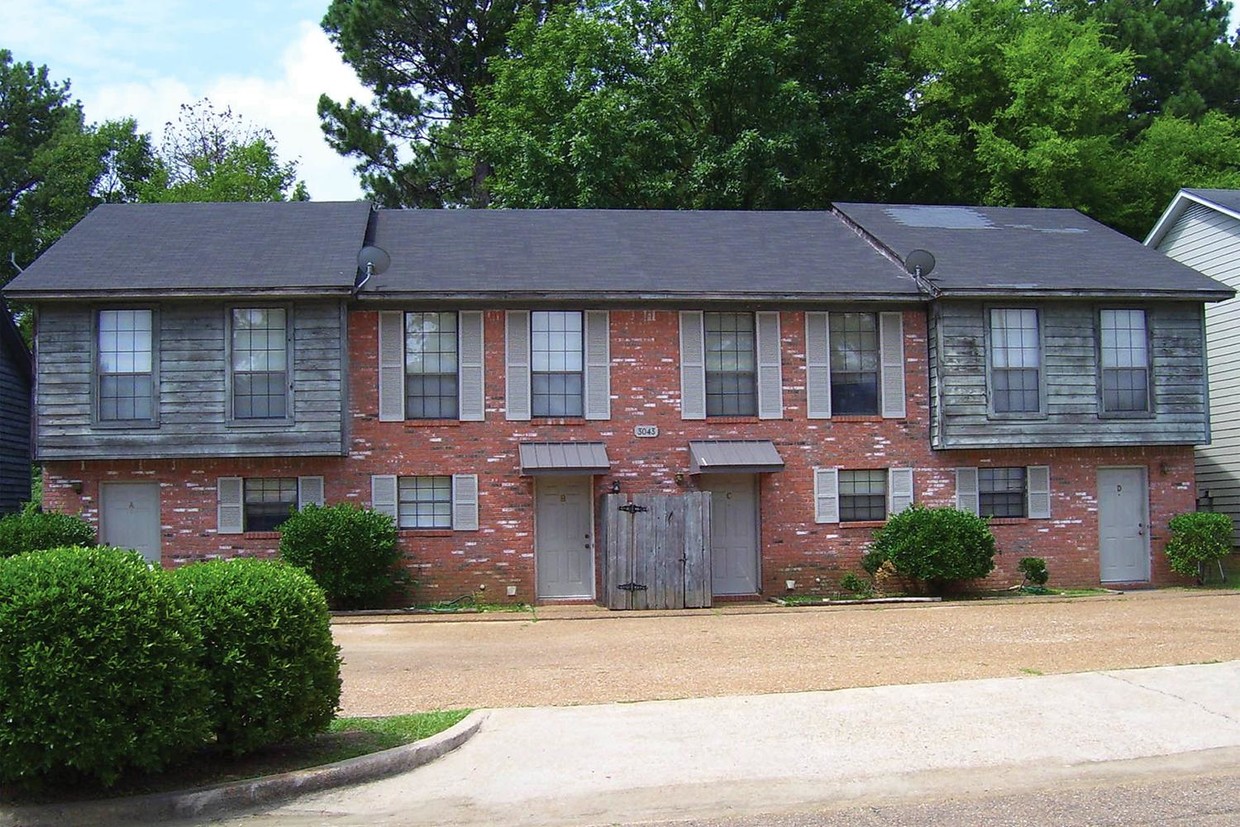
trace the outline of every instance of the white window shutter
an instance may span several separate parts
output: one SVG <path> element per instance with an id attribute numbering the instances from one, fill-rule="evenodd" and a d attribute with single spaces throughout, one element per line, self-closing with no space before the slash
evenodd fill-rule
<path id="1" fill-rule="evenodd" d="M 222 477 L 217 479 L 217 534 L 233 534 L 244 533 L 243 482 L 241 477 Z"/>
<path id="2" fill-rule="evenodd" d="M 975 515 L 979 515 L 979 496 L 978 469 L 973 467 L 956 468 L 956 509 Z"/>
<path id="3" fill-rule="evenodd" d="M 838 483 L 838 469 L 832 468 L 816 468 L 814 472 L 815 522 L 820 523 L 839 523 Z"/>
<path id="4" fill-rule="evenodd" d="M 584 405 L 584 415 L 587 420 L 606 420 L 610 418 L 610 362 L 609 313 L 605 311 L 586 311 L 584 315 L 585 329 L 584 344 L 585 348 Z"/>
<path id="5" fill-rule="evenodd" d="M 805 312 L 806 330 L 805 338 L 807 417 L 811 419 L 825 419 L 831 417 L 829 315 L 825 312 Z"/>
<path id="6" fill-rule="evenodd" d="M 463 311 L 458 314 L 459 382 L 458 394 L 459 410 L 459 419 L 463 421 L 483 421 L 485 417 L 484 370 L 484 338 L 483 313 L 479 311 Z"/>
<path id="7" fill-rule="evenodd" d="M 324 489 L 324 476 L 303 476 L 298 478 L 298 507 L 303 508 L 308 505 L 323 506 L 325 502 Z"/>
<path id="8" fill-rule="evenodd" d="M 529 420 L 531 416 L 531 370 L 530 347 L 530 311 L 507 311 L 506 316 L 506 419 L 511 420 Z"/>
<path id="9" fill-rule="evenodd" d="M 689 420 L 706 419 L 704 317 L 702 311 L 681 311 L 680 317 L 681 405 L 682 419 Z"/>
<path id="10" fill-rule="evenodd" d="M 393 475 L 372 475 L 372 486 L 371 509 L 376 512 L 388 515 L 399 525 L 398 506 L 398 492 L 397 477 Z"/>
<path id="11" fill-rule="evenodd" d="M 903 419 L 906 415 L 905 367 L 902 312 L 879 313 L 880 332 L 882 411 L 882 417 Z"/>
<path id="12" fill-rule="evenodd" d="M 471 474 L 459 474 L 452 477 L 453 492 L 452 496 L 453 530 L 479 530 L 478 476 Z"/>
<path id="13" fill-rule="evenodd" d="M 1027 512 L 1030 519 L 1050 519 L 1050 475 L 1048 466 L 1031 466 L 1026 469 L 1027 478 Z"/>
<path id="14" fill-rule="evenodd" d="M 378 334 L 378 348 L 379 374 L 378 379 L 379 421 L 402 421 L 405 417 L 405 344 L 403 312 L 395 311 L 383 311 L 379 313 Z"/>
<path id="15" fill-rule="evenodd" d="M 888 491 L 888 516 L 895 515 L 900 513 L 911 506 L 914 501 L 914 479 L 913 468 L 893 468 L 889 470 Z"/>
<path id="16" fill-rule="evenodd" d="M 755 314 L 756 338 L 758 414 L 760 419 L 783 419 L 782 390 L 781 339 L 779 312 L 759 312 Z"/>

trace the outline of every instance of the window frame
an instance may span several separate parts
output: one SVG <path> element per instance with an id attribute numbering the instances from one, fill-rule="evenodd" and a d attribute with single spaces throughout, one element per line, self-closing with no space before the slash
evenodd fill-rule
<path id="1" fill-rule="evenodd" d="M 404 420 L 409 421 L 460 421 L 461 394 L 461 313 L 457 310 L 403 310 L 401 317 L 403 348 L 403 380 Z M 453 317 L 455 326 L 454 349 L 455 369 L 452 374 L 455 385 L 452 397 L 453 413 L 448 416 L 415 416 L 410 413 L 410 376 L 448 376 L 445 372 L 410 374 L 410 352 L 408 346 L 410 316 L 431 313 L 442 316 L 448 314 Z M 441 393 L 436 397 L 442 401 L 446 397 Z"/>
<path id="2" fill-rule="evenodd" d="M 1126 306 L 1097 307 L 1095 314 L 1096 333 L 1097 391 L 1098 414 L 1100 418 L 1113 419 L 1147 419 L 1155 417 L 1154 394 L 1153 382 L 1154 378 L 1152 338 L 1150 334 L 1150 315 L 1147 308 Z M 1146 391 L 1144 410 L 1126 411 L 1119 410 L 1114 411 L 1106 409 L 1106 374 L 1108 370 L 1119 370 L 1125 368 L 1108 368 L 1104 365 L 1103 324 L 1104 313 L 1115 311 L 1141 313 L 1144 325 L 1145 347 L 1145 362 L 1144 366 Z"/>
<path id="3" fill-rule="evenodd" d="M 228 427 L 257 428 L 288 425 L 294 422 L 294 333 L 295 325 L 293 307 L 287 304 L 255 303 L 251 304 L 230 304 L 225 309 L 225 361 L 227 421 Z M 236 387 L 234 361 L 235 312 L 246 310 L 283 310 L 285 317 L 285 368 L 284 372 L 285 414 L 280 417 L 236 417 Z"/>
<path id="4" fill-rule="evenodd" d="M 758 322 L 757 314 L 751 311 L 709 310 L 703 311 L 702 320 L 703 385 L 704 389 L 703 401 L 705 418 L 736 417 L 754 418 L 759 416 L 761 405 L 759 390 Z M 748 371 L 711 371 L 710 366 L 712 351 L 710 345 L 711 340 L 710 317 L 747 317 L 750 321 L 750 357 L 752 368 Z M 711 393 L 711 380 L 712 374 L 716 377 L 742 377 L 748 375 L 750 384 L 749 397 L 752 401 L 752 410 L 729 412 L 712 411 L 712 399 L 731 396 L 744 398 L 743 394 Z M 738 350 L 726 352 L 739 354 L 743 351 Z M 720 349 L 717 353 L 725 353 Z"/>
<path id="5" fill-rule="evenodd" d="M 584 310 L 538 309 L 528 311 L 529 413 L 532 419 L 583 419 L 586 413 L 586 362 L 587 358 L 586 335 L 586 316 Z M 579 321 L 577 354 L 580 367 L 577 371 L 568 370 L 560 371 L 538 370 L 536 366 L 539 352 L 535 346 L 535 319 L 541 315 L 546 316 L 552 314 L 575 315 Z M 557 397 L 571 398 L 571 393 L 553 394 L 549 392 L 541 392 L 537 389 L 538 377 L 573 376 L 578 376 L 577 409 L 573 412 L 552 412 L 548 409 L 539 411 L 539 400 Z M 566 330 L 558 331 L 548 329 L 547 334 L 565 334 L 571 332 Z M 565 348 L 562 352 L 566 354 L 572 353 L 571 348 Z M 544 353 L 556 353 L 561 351 L 548 350 Z"/>
<path id="6" fill-rule="evenodd" d="M 396 475 L 396 527 L 398 531 L 437 531 L 454 530 L 454 510 L 456 503 L 454 480 L 451 474 L 423 474 L 419 475 Z M 413 500 L 406 500 L 401 496 L 405 481 L 416 481 L 426 480 L 437 481 L 432 484 L 437 485 L 442 480 L 447 492 L 446 524 L 418 525 L 404 525 L 405 516 L 402 507 L 406 502 L 428 502 L 434 505 L 442 503 L 438 498 L 425 501 Z M 439 516 L 432 513 L 432 517 Z"/>
<path id="7" fill-rule="evenodd" d="M 90 351 L 91 355 L 91 418 L 93 427 L 104 429 L 112 428 L 123 429 L 158 428 L 160 423 L 160 315 L 158 306 L 139 304 L 119 306 L 100 306 L 92 308 L 91 317 Z M 151 324 L 151 368 L 150 372 L 151 388 L 151 417 L 136 419 L 112 419 L 102 417 L 102 380 L 105 375 L 123 375 L 119 374 L 105 374 L 102 369 L 101 360 L 103 350 L 100 346 L 101 314 L 107 312 L 122 312 L 127 311 L 143 311 L 150 314 Z"/>
<path id="8" fill-rule="evenodd" d="M 293 496 L 289 516 L 301 509 L 299 479 L 295 477 L 242 477 L 242 519 L 243 533 L 262 532 L 277 532 L 276 526 L 255 528 L 250 525 L 249 507 L 251 504 L 249 498 L 251 483 L 279 483 L 281 487 L 290 482 Z M 283 503 L 283 500 L 276 500 L 275 503 Z M 278 526 L 283 520 L 275 524 Z"/>
<path id="9" fill-rule="evenodd" d="M 1029 475 L 1027 466 L 978 466 L 977 471 L 977 488 L 978 516 L 997 519 L 1029 519 Z M 1009 472 L 1020 471 L 1021 486 L 1019 492 L 1019 514 L 997 514 L 983 507 L 984 497 L 1009 496 L 1016 492 L 1009 490 L 1000 491 L 996 490 L 987 490 L 983 485 L 983 475 L 992 475 L 997 471 Z"/>
<path id="10" fill-rule="evenodd" d="M 890 469 L 885 468 L 879 469 L 846 469 L 842 468 L 837 471 L 838 522 L 842 524 L 853 523 L 880 522 L 885 521 L 890 515 Z M 882 515 L 877 517 L 870 513 L 862 517 L 849 517 L 845 514 L 856 507 L 852 505 L 846 505 L 846 500 L 857 497 L 878 498 L 882 506 Z M 865 494 L 850 493 L 846 495 L 844 489 L 847 475 L 856 475 L 867 474 L 871 485 L 876 478 L 881 482 L 882 490 L 878 495 L 871 491 Z M 872 504 L 866 507 L 872 512 Z"/>
<path id="11" fill-rule="evenodd" d="M 881 416 L 883 412 L 883 351 L 880 313 L 876 311 L 832 311 L 827 314 L 828 352 L 828 393 L 830 397 L 830 408 L 832 416 Z M 836 395 L 836 379 L 841 374 L 855 375 L 872 373 L 870 371 L 843 371 L 834 364 L 833 360 L 836 344 L 842 337 L 837 335 L 832 326 L 834 321 L 838 318 L 843 325 L 849 316 L 869 316 L 873 322 L 873 344 L 872 353 L 874 361 L 873 376 L 874 402 L 873 409 L 865 411 L 845 411 L 840 409 Z"/>
<path id="12" fill-rule="evenodd" d="M 1045 326 L 1043 308 L 1037 306 L 1021 305 L 988 305 L 983 308 L 983 320 L 985 347 L 985 372 L 988 416 L 993 419 L 1025 420 L 1047 418 Z M 1018 370 L 1010 368 L 996 368 L 994 364 L 996 349 L 992 326 L 992 320 L 994 311 L 1030 311 L 1034 313 L 1037 326 L 1038 366 L 1037 364 L 1038 408 L 1034 411 L 997 411 L 995 404 L 996 399 L 995 370 Z"/>

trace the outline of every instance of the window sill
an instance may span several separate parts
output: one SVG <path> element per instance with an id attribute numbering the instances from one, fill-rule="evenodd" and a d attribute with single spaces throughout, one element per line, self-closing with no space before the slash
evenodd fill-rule
<path id="1" fill-rule="evenodd" d="M 829 421 L 842 422 L 882 422 L 887 420 L 879 414 L 851 414 L 849 415 L 837 415 L 830 417 Z M 901 421 L 903 417 L 899 419 L 892 418 L 892 421 Z"/>
<path id="2" fill-rule="evenodd" d="M 1027 523 L 1030 521 L 1028 517 L 1005 517 L 1001 518 L 995 517 L 991 517 L 988 521 L 989 525 L 993 526 L 997 525 L 1001 526 L 1006 525 L 1019 525 Z"/>
<path id="3" fill-rule="evenodd" d="M 277 531 L 247 531 L 240 535 L 246 539 L 278 539 L 282 537 L 281 532 Z"/>
<path id="4" fill-rule="evenodd" d="M 546 426 L 551 425 L 576 426 L 584 426 L 589 422 L 583 417 L 531 417 L 530 422 L 534 425 Z"/>
<path id="5" fill-rule="evenodd" d="M 1004 422 L 1043 421 L 1050 419 L 1048 414 L 1044 412 L 998 413 L 991 412 L 987 414 L 989 421 Z"/>
<path id="6" fill-rule="evenodd" d="M 225 425 L 226 429 L 233 430 L 270 430 L 275 431 L 288 429 L 295 424 L 292 419 L 284 418 L 272 418 L 270 419 L 228 420 Z"/>
<path id="7" fill-rule="evenodd" d="M 838 524 L 841 529 L 871 529 L 880 527 L 886 524 L 886 520 L 868 520 L 866 521 L 855 521 L 841 522 Z"/>
<path id="8" fill-rule="evenodd" d="M 451 537 L 455 532 L 451 529 L 447 529 L 437 528 L 433 529 L 413 528 L 399 528 L 399 536 L 422 537 Z"/>
<path id="9" fill-rule="evenodd" d="M 148 419 L 142 420 L 96 420 L 91 427 L 98 430 L 112 431 L 129 430 L 157 430 L 159 427 L 159 422 Z"/>
<path id="10" fill-rule="evenodd" d="M 714 424 L 757 424 L 765 422 L 776 422 L 783 421 L 783 418 L 777 419 L 763 420 L 756 416 L 735 416 L 707 415 L 705 421 Z"/>
<path id="11" fill-rule="evenodd" d="M 403 421 L 404 427 L 408 429 L 413 429 L 433 427 L 456 427 L 462 424 L 459 419 L 448 419 L 412 419 Z"/>

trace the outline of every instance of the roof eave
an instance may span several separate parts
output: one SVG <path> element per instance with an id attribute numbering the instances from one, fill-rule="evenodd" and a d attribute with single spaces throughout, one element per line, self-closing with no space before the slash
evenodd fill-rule
<path id="1" fill-rule="evenodd" d="M 940 287 L 940 299 L 993 299 L 1000 298 L 1008 300 L 1053 298 L 1076 299 L 1092 299 L 1163 300 L 1213 302 L 1233 298 L 1235 290 L 1143 290 L 1098 288 L 1086 289 L 970 288 L 944 288 Z"/>
<path id="2" fill-rule="evenodd" d="M 1219 204 L 1209 199 L 1182 188 L 1174 197 L 1168 207 L 1162 214 L 1143 242 L 1146 247 L 1157 247 L 1190 203 L 1200 204 L 1240 221 L 1240 213 Z"/>
<path id="3" fill-rule="evenodd" d="M 212 288 L 177 289 L 128 287 L 111 290 L 92 289 L 88 290 L 14 290 L 6 289 L 2 292 L 8 298 L 23 302 L 138 299 L 144 301 L 171 299 L 213 299 L 234 297 L 239 298 L 334 298 L 349 297 L 352 293 L 351 287 L 260 287 L 241 289 L 224 287 Z"/>
<path id="4" fill-rule="evenodd" d="M 848 291 L 832 292 L 823 291 L 770 293 L 764 292 L 736 292 L 552 291 L 488 291 L 454 292 L 389 290 L 363 292 L 354 298 L 364 302 L 403 301 L 411 300 L 441 302 L 503 304 L 527 304 L 531 302 L 567 302 L 618 305 L 683 305 L 687 303 L 728 303 L 747 302 L 800 304 L 852 302 L 919 304 L 925 302 L 925 296 L 914 290 L 907 293 L 861 293 Z"/>

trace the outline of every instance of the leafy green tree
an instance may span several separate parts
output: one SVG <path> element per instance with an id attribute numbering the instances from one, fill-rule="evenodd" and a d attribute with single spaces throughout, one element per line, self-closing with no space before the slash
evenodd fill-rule
<path id="1" fill-rule="evenodd" d="M 909 93 L 914 109 L 890 158 L 898 196 L 912 201 L 1093 208 L 1113 196 L 1108 188 L 1127 105 L 1126 88 L 1132 76 L 1132 57 L 1108 47 L 1102 25 L 1093 20 L 1079 21 L 1042 5 L 1016 0 L 964 0 L 959 5 L 939 7 L 932 15 L 914 24 L 908 58 L 915 81 Z"/>
<path id="2" fill-rule="evenodd" d="M 304 183 L 297 180 L 296 162 L 282 163 L 278 157 L 274 138 L 268 130 L 257 128 L 227 108 L 217 112 L 209 100 L 204 99 L 194 104 L 182 104 L 179 122 L 167 124 L 155 171 L 141 188 L 141 200 L 153 202 L 236 201 L 276 201 L 309 199 Z"/>
<path id="3" fill-rule="evenodd" d="M 152 153 L 148 137 L 137 132 L 133 119 L 88 126 L 79 103 L 70 99 L 68 82 L 52 82 L 47 67 L 14 61 L 11 52 L 0 49 L 0 285 L 17 273 L 12 262 L 24 267 L 100 202 L 134 200 L 138 184 L 153 171 Z"/>
<path id="4" fill-rule="evenodd" d="M 357 159 L 357 169 L 367 193 L 385 207 L 485 206 L 489 167 L 463 144 L 460 127 L 477 112 L 477 91 L 492 81 L 488 61 L 502 53 L 510 29 L 526 9 L 538 19 L 566 0 L 333 0 L 323 21 L 323 27 L 364 85 L 374 91 L 373 107 L 351 99 L 342 103 L 322 95 L 317 109 L 329 144 L 343 155 Z"/>
<path id="5" fill-rule="evenodd" d="M 873 198 L 886 189 L 881 170 L 873 161 L 883 143 L 895 137 L 904 86 L 893 65 L 895 34 L 902 21 L 902 6 L 882 0 L 720 0 L 706 4 L 690 0 L 626 0 L 560 8 L 544 21 L 524 17 L 514 28 L 506 57 L 493 62 L 496 82 L 482 93 L 482 108 L 467 129 L 472 144 L 493 168 L 491 189 L 497 204 L 505 206 L 712 208 L 750 209 L 826 207 L 832 198 Z"/>
<path id="6" fill-rule="evenodd" d="M 1229 33 L 1231 3 L 1220 0 L 1065 0 L 1067 8 L 1083 18 L 1100 21 L 1115 48 L 1132 52 L 1136 74 L 1130 87 L 1130 135 L 1144 129 L 1160 114 L 1197 120 L 1211 110 L 1240 115 L 1240 52 Z"/>

